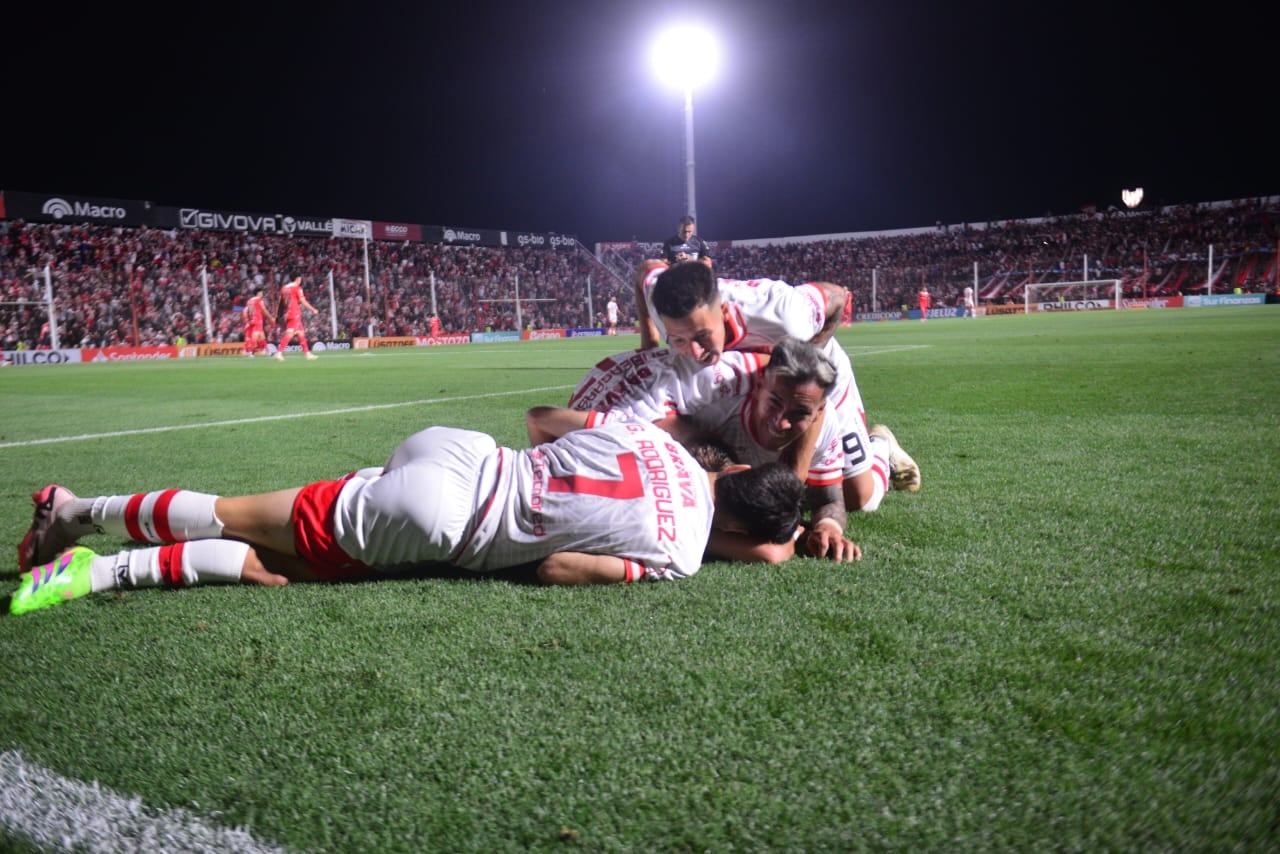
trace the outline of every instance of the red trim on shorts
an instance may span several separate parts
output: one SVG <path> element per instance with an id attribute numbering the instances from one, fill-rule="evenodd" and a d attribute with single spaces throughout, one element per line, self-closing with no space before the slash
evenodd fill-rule
<path id="1" fill-rule="evenodd" d="M 176 542 L 178 538 L 174 537 L 169 521 L 169 509 L 179 490 L 164 490 L 157 499 L 153 508 L 153 523 L 159 541 L 167 543 Z"/>
<path id="2" fill-rule="evenodd" d="M 375 574 L 372 568 L 347 554 L 338 544 L 334 535 L 333 525 L 338 495 L 351 476 L 342 479 L 316 482 L 303 487 L 296 498 L 291 513 L 295 549 L 298 555 L 306 561 L 310 570 L 321 580 L 331 582 L 360 580 L 371 577 Z"/>
<path id="3" fill-rule="evenodd" d="M 130 497 L 127 503 L 123 520 L 130 538 L 137 542 L 146 542 L 147 540 L 138 522 L 139 510 L 146 496 L 146 493 L 138 493 Z"/>
<path id="4" fill-rule="evenodd" d="M 167 586 L 181 586 L 183 582 L 182 559 L 185 543 L 179 543 L 162 547 L 159 551 L 158 555 L 160 575 Z"/>

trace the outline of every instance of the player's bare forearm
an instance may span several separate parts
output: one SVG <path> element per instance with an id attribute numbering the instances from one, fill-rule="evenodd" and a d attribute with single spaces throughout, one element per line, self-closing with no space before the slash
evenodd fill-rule
<path id="1" fill-rule="evenodd" d="M 837 327 L 844 308 L 847 292 L 845 288 L 839 285 L 827 282 L 815 282 L 814 285 L 822 290 L 826 305 L 826 309 L 823 328 L 810 340 L 814 343 L 821 344 L 826 342 L 831 336 Z"/>
<path id="2" fill-rule="evenodd" d="M 566 433 L 585 427 L 589 413 L 562 407 L 546 406 L 535 406 L 526 412 L 526 425 L 530 443 L 536 445 L 553 441 Z"/>
<path id="3" fill-rule="evenodd" d="M 807 504 L 811 509 L 811 522 L 814 527 L 820 521 L 825 519 L 833 522 L 837 530 L 843 531 L 847 520 L 846 509 L 841 484 L 826 486 L 807 486 L 806 491 Z"/>
<path id="4" fill-rule="evenodd" d="M 818 439 L 824 423 L 826 412 L 825 407 L 813 421 L 804 434 L 798 439 L 783 449 L 779 459 L 793 470 L 801 481 L 805 481 L 817 446 Z"/>
<path id="5" fill-rule="evenodd" d="M 741 533 L 712 529 L 706 550 L 706 556 L 713 559 L 746 562 L 763 562 L 773 564 L 785 562 L 795 555 L 795 545 L 793 540 L 782 544 L 765 542 Z"/>
<path id="6" fill-rule="evenodd" d="M 543 584 L 566 585 L 578 585 L 619 583 L 626 580 L 625 562 L 619 557 L 571 552 L 557 552 L 547 557 L 537 566 L 537 577 Z"/>
<path id="7" fill-rule="evenodd" d="M 654 269 L 667 267 L 665 262 L 651 259 L 641 263 L 637 270 L 634 284 L 637 324 L 641 338 L 641 349 L 650 349 L 660 347 L 662 343 L 655 324 L 649 313 L 644 284 L 645 280 Z"/>

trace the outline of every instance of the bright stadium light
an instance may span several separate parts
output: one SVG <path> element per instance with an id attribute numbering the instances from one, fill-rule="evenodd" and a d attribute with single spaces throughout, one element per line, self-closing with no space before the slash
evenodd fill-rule
<path id="1" fill-rule="evenodd" d="M 708 30 L 694 26 L 682 25 L 665 31 L 655 40 L 651 56 L 656 75 L 666 84 L 683 90 L 685 98 L 686 213 L 696 218 L 696 202 L 693 115 L 693 90 L 711 79 L 718 65 L 719 55 L 717 43 Z"/>

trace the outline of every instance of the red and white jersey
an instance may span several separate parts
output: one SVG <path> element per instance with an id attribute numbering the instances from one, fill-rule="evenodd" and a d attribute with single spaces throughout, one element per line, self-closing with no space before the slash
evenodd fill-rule
<path id="1" fill-rule="evenodd" d="M 965 306 L 974 306 L 974 292 L 972 286 L 966 286 L 963 291 L 963 302 Z"/>
<path id="2" fill-rule="evenodd" d="M 568 406 L 581 411 L 593 411 L 586 424 L 590 427 L 634 420 L 654 421 L 675 413 L 689 416 L 700 429 L 716 437 L 732 451 L 737 462 L 755 466 L 778 460 L 780 452 L 769 450 L 753 428 L 754 401 L 752 394 L 764 361 L 759 354 L 727 350 L 713 366 L 702 367 L 663 348 L 622 352 L 599 362 L 579 386 Z M 811 485 L 828 485 L 840 482 L 845 468 L 841 425 L 832 401 L 828 400 L 823 428 L 805 481 Z"/>
<path id="3" fill-rule="evenodd" d="M 683 412 L 686 397 L 691 396 L 701 399 L 742 394 L 748 389 L 747 378 L 760 371 L 763 360 L 756 353 L 728 352 L 714 365 L 705 368 L 692 361 L 676 357 L 672 351 L 662 348 L 629 350 L 599 361 L 582 381 L 569 400 L 568 407 L 579 411 L 624 412 L 636 420 L 655 421 L 675 412 Z"/>
<path id="4" fill-rule="evenodd" d="M 301 325 L 301 302 L 304 297 L 301 285 L 291 282 L 281 287 L 280 296 L 286 300 L 286 325 L 292 328 L 296 328 Z"/>
<path id="5" fill-rule="evenodd" d="M 716 279 L 720 298 L 728 308 L 726 316 L 726 350 L 746 350 L 769 351 L 773 343 L 785 334 L 808 342 L 824 327 L 826 315 L 826 303 L 822 289 L 812 284 L 792 285 L 784 281 L 768 279 L 739 280 Z M 836 366 L 837 378 L 829 398 L 835 407 L 838 424 L 848 449 L 845 472 L 847 478 L 870 467 L 869 444 L 864 406 L 848 355 L 832 335 L 821 348 Z M 661 337 L 665 340 L 666 331 L 652 303 L 652 291 L 658 277 L 666 268 L 658 266 L 645 277 L 643 291 L 647 307 Z"/>
<path id="6" fill-rule="evenodd" d="M 253 295 L 246 303 L 244 314 L 245 322 L 248 327 L 262 327 L 265 316 L 264 301 L 261 296 Z"/>
<path id="7" fill-rule="evenodd" d="M 428 428 L 403 442 L 382 473 L 358 472 L 342 488 L 334 508 L 333 529 L 336 541 L 348 555 L 368 565 L 383 568 L 433 561 L 447 561 L 469 570 L 490 571 L 542 560 L 556 552 L 578 552 L 623 558 L 628 581 L 677 579 L 697 573 L 709 538 L 714 510 L 712 491 L 706 475 L 687 451 L 666 432 L 648 423 L 622 422 L 595 429 L 572 431 L 556 441 L 520 451 L 496 446 L 487 434 L 449 428 Z"/>
<path id="8" fill-rule="evenodd" d="M 739 280 L 719 278 L 717 282 L 720 298 L 728 309 L 726 316 L 726 350 L 750 350 L 768 352 L 775 341 L 786 334 L 804 341 L 810 340 L 825 326 L 826 306 L 823 290 L 811 284 L 792 285 L 784 281 L 768 279 Z M 642 289 L 650 317 L 664 341 L 667 336 L 665 327 L 652 302 L 652 292 L 658 277 L 666 268 L 657 267 L 645 278 Z"/>
<path id="9" fill-rule="evenodd" d="M 700 429 L 716 437 L 729 448 L 737 462 L 756 467 L 779 460 L 781 453 L 767 447 L 766 438 L 759 435 L 755 427 L 755 398 L 751 387 L 760 380 L 753 375 L 743 381 L 750 387 L 733 396 L 715 395 L 703 399 L 693 392 L 685 397 L 682 413 L 689 416 Z M 844 477 L 845 459 L 840 424 L 832 402 L 828 399 L 822 426 L 805 479 L 806 484 L 812 486 L 838 485 Z"/>

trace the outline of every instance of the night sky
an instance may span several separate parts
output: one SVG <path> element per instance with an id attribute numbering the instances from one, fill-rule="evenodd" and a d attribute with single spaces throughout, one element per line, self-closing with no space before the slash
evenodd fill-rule
<path id="1" fill-rule="evenodd" d="M 697 214 L 704 237 L 737 239 L 897 228 L 1076 212 L 1085 204 L 1120 205 L 1121 189 L 1142 185 L 1149 205 L 1280 194 L 1280 59 L 1266 3 L 1038 2 L 571 2 L 285 3 L 228 4 L 29 4 L 3 12 L 4 107 L 0 112 L 0 189 L 102 196 L 212 209 L 570 233 L 585 242 L 664 238 L 671 233 L 684 204 L 683 95 L 660 85 L 649 67 L 649 45 L 666 21 L 702 22 L 718 33 L 722 60 L 716 79 L 695 93 Z"/>

